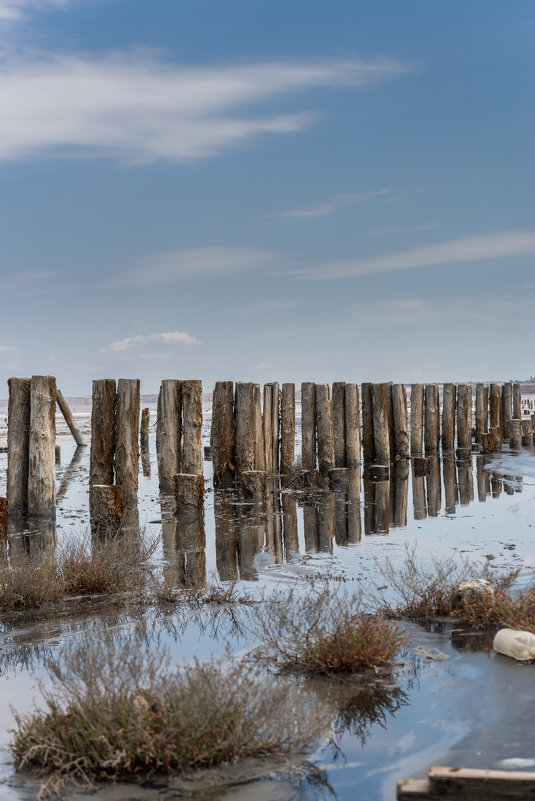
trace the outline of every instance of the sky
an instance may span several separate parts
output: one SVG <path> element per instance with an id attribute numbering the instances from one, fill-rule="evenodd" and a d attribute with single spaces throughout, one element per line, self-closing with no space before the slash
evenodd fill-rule
<path id="1" fill-rule="evenodd" d="M 143 393 L 156 392 L 162 378 L 201 378 L 206 392 L 219 379 L 254 381 L 473 381 L 520 379 L 534 373 L 535 237 L 533 185 L 535 4 L 522 0 L 451 0 L 444 4 L 417 0 L 0 0 L 0 397 L 6 397 L 10 375 L 53 374 L 65 395 L 90 395 L 92 378 L 141 377 Z"/>

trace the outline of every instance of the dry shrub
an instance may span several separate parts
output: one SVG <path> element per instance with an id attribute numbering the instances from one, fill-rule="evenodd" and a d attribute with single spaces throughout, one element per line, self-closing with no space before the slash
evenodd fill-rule
<path id="1" fill-rule="evenodd" d="M 355 673 L 368 669 L 391 665 L 394 661 L 405 640 L 396 625 L 381 615 L 364 613 L 359 607 L 359 599 L 349 596 L 340 588 L 332 588 L 327 580 L 319 588 L 315 587 L 305 596 L 297 595 L 294 590 L 286 593 L 276 593 L 253 607 L 251 630 L 261 640 L 263 647 L 258 654 L 282 666 L 307 670 L 316 673 Z"/>
<path id="2" fill-rule="evenodd" d="M 168 651 L 151 650 L 145 629 L 139 628 L 130 634 L 114 635 L 107 631 L 101 640 L 94 639 L 67 644 L 56 661 L 46 663 L 52 686 L 45 690 L 41 687 L 45 708 L 28 715 L 15 715 L 17 727 L 10 747 L 18 768 L 30 768 L 49 776 L 44 790 L 56 791 L 68 782 L 93 784 L 95 780 L 126 780 L 136 774 L 177 774 L 193 768 L 216 765 L 247 757 L 286 753 L 303 747 L 324 732 L 328 722 L 327 712 L 321 707 L 313 706 L 301 690 L 281 681 L 269 680 L 245 663 L 232 661 L 229 656 L 204 663 L 197 661 L 172 671 Z"/>
<path id="3" fill-rule="evenodd" d="M 514 599 L 507 592 L 497 591 L 494 596 L 489 596 L 478 598 L 465 598 L 454 612 L 455 616 L 475 628 L 484 628 L 498 625 L 520 630 L 535 632 L 535 586 L 521 593 Z"/>
<path id="4" fill-rule="evenodd" d="M 103 540 L 84 538 L 78 540 L 72 539 L 62 544 L 57 561 L 45 563 L 37 557 L 29 555 L 10 562 L 6 561 L 0 565 L 0 612 L 42 608 L 57 603 L 67 596 L 85 594 L 106 593 L 139 589 L 145 581 L 143 566 L 156 547 L 157 539 L 132 538 L 123 533 Z"/>
<path id="5" fill-rule="evenodd" d="M 0 566 L 0 611 L 4 612 L 44 607 L 58 602 L 63 596 L 64 592 L 63 583 L 55 567 L 44 566 L 30 556 L 17 564 L 10 565 L 5 563 Z"/>
<path id="6" fill-rule="evenodd" d="M 416 555 L 417 545 L 407 546 L 405 560 L 401 566 L 395 566 L 388 558 L 383 562 L 376 562 L 376 566 L 387 583 L 387 587 L 379 588 L 371 593 L 374 604 L 378 604 L 390 617 L 405 617 L 418 620 L 430 620 L 437 617 L 446 616 L 451 613 L 451 597 L 454 586 L 459 582 L 468 578 L 483 578 L 491 581 L 497 595 L 504 594 L 513 584 L 519 573 L 518 569 L 504 572 L 500 574 L 490 568 L 487 560 L 482 564 L 463 559 L 433 557 L 428 565 L 418 561 Z M 385 588 L 388 592 L 388 598 L 384 593 Z M 481 610 L 485 615 L 488 610 Z"/>

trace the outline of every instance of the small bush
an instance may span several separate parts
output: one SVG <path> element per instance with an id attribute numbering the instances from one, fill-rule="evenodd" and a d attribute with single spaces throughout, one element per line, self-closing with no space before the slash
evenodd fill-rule
<path id="1" fill-rule="evenodd" d="M 518 576 L 518 569 L 498 574 L 490 569 L 487 561 L 483 564 L 476 564 L 466 560 L 435 558 L 427 565 L 418 562 L 416 556 L 416 546 L 407 547 L 405 561 L 401 566 L 395 566 L 388 559 L 381 563 L 375 563 L 388 585 L 372 593 L 372 599 L 389 617 L 405 617 L 418 620 L 429 620 L 451 614 L 451 597 L 454 586 L 459 582 L 468 578 L 484 578 L 490 580 L 495 590 L 497 598 L 504 596 Z M 480 612 L 483 617 L 494 614 L 489 606 L 490 600 L 482 601 Z M 472 607 L 472 616 L 476 618 L 478 605 L 474 603 Z M 383 593 L 386 588 L 388 597 Z"/>
<path id="2" fill-rule="evenodd" d="M 55 791 L 67 782 L 93 783 L 97 780 L 127 779 L 138 773 L 178 774 L 188 769 L 216 765 L 246 757 L 285 753 L 303 747 L 328 727 L 327 711 L 312 705 L 302 691 L 279 681 L 268 681 L 248 664 L 231 661 L 229 656 L 203 664 L 197 661 L 173 671 L 167 651 L 152 652 L 142 628 L 132 634 L 119 636 L 106 632 L 102 640 L 83 641 L 65 646 L 58 660 L 46 663 L 53 686 L 43 692 L 45 711 L 35 710 L 31 715 L 17 716 L 11 749 L 18 768 L 30 768 L 50 775 L 44 789 Z"/>
<path id="3" fill-rule="evenodd" d="M 252 630 L 260 638 L 264 648 L 259 652 L 261 656 L 272 660 L 282 666 L 302 669 L 316 673 L 356 673 L 364 670 L 392 665 L 405 640 L 396 625 L 379 614 L 368 614 L 360 610 L 358 599 L 348 597 L 340 588 L 334 589 L 325 581 L 319 589 L 315 588 L 305 596 L 297 596 L 294 591 L 284 594 L 275 594 L 253 608 Z"/>
<path id="4" fill-rule="evenodd" d="M 30 557 L 29 557 L 21 562 L 13 565 L 3 564 L 0 568 L 0 611 L 4 612 L 44 607 L 56 603 L 63 597 L 64 591 L 63 583 L 55 568 L 44 566 Z"/>

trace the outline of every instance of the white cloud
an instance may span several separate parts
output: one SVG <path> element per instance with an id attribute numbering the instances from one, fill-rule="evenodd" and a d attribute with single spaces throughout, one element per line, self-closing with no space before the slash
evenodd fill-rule
<path id="1" fill-rule="evenodd" d="M 483 260 L 526 255 L 535 253 L 535 231 L 509 231 L 457 239 L 359 260 L 339 263 L 335 262 L 321 267 L 296 271 L 293 274 L 312 280 L 324 280 L 350 277 L 445 264 L 479 261 Z"/>
<path id="2" fill-rule="evenodd" d="M 408 65 L 389 59 L 295 63 L 273 62 L 237 66 L 189 67 L 163 62 L 145 52 L 98 56 L 61 55 L 36 58 L 12 57 L 0 65 L 0 160 L 15 160 L 44 155 L 97 155 L 118 157 L 130 163 L 143 163 L 163 158 L 175 162 L 190 162 L 216 154 L 228 147 L 263 134 L 279 134 L 300 131 L 312 123 L 314 116 L 307 113 L 262 114 L 255 111 L 242 116 L 238 111 L 244 106 L 317 87 L 367 87 L 408 71 Z"/>
<path id="3" fill-rule="evenodd" d="M 422 231 L 435 229 L 439 226 L 439 222 L 434 221 L 434 222 L 425 223 L 412 226 L 395 226 L 375 229 L 369 232 L 369 236 L 377 236 L 390 235 L 407 231 L 413 231 L 411 230 Z"/>
<path id="4" fill-rule="evenodd" d="M 351 194 L 341 194 L 333 196 L 331 200 L 327 203 L 314 205 L 308 207 L 291 209 L 269 215 L 268 218 L 307 218 L 332 215 L 339 209 L 353 204 L 359 202 L 377 198 L 383 196 L 388 196 L 392 194 L 392 190 L 388 189 L 380 189 L 366 192 Z"/>
<path id="5" fill-rule="evenodd" d="M 257 267 L 267 263 L 274 258 L 274 254 L 255 248 L 221 246 L 178 250 L 142 256 L 137 266 L 123 274 L 116 282 L 123 285 L 149 285 L 161 283 L 171 283 L 187 276 L 200 277 L 211 275 L 226 274 Z"/>
<path id="6" fill-rule="evenodd" d="M 66 5 L 70 0 L 0 0 L 0 22 L 10 22 L 22 19 L 27 11 L 33 9 L 45 9 L 51 7 L 61 7 Z"/>
<path id="7" fill-rule="evenodd" d="M 173 345 L 177 344 L 192 345 L 200 345 L 201 343 L 196 338 L 185 332 L 173 331 L 169 332 L 154 333 L 146 335 L 137 335 L 116 341 L 108 346 L 103 350 L 111 353 L 120 354 L 133 349 L 148 345 Z"/>

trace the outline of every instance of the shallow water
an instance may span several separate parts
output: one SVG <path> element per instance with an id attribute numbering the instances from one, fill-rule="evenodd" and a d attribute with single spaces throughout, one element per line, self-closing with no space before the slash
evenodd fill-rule
<path id="1" fill-rule="evenodd" d="M 385 560 L 402 565 L 408 548 L 414 547 L 421 561 L 457 556 L 489 562 L 493 570 L 520 568 L 520 584 L 531 581 L 535 564 L 534 530 L 535 464 L 533 449 L 473 457 L 471 464 L 456 464 L 452 458 L 435 459 L 429 476 L 416 478 L 407 464 L 398 463 L 389 481 L 373 483 L 355 475 L 347 493 L 282 491 L 274 493 L 263 510 L 242 502 L 234 492 L 212 492 L 210 463 L 205 463 L 207 486 L 204 532 L 180 528 L 172 515 L 172 498 L 159 498 L 154 445 L 151 438 L 151 452 L 140 473 L 139 522 L 148 535 L 159 535 L 160 545 L 152 558 L 170 584 L 202 583 L 214 575 L 221 581 L 238 580 L 238 587 L 254 596 L 281 586 L 309 589 L 311 577 L 331 575 L 353 593 L 382 583 L 379 567 Z M 272 799 L 395 799 L 395 782 L 410 775 L 425 775 L 429 764 L 461 764 L 473 767 L 507 767 L 506 759 L 533 759 L 531 724 L 534 712 L 533 669 L 489 652 L 482 639 L 448 624 L 431 631 L 408 625 L 409 644 L 392 682 L 403 693 L 381 720 L 366 725 L 356 705 L 341 723 L 336 710 L 354 689 L 327 680 L 305 682 L 310 693 L 333 704 L 333 726 L 320 744 L 307 755 L 209 772 L 193 782 L 107 787 L 96 793 L 97 798 L 172 798 L 190 796 L 234 801 Z M 0 624 L 0 746 L 6 746 L 13 721 L 10 704 L 20 712 L 31 709 L 36 683 L 28 668 L 31 657 L 42 677 L 42 658 L 54 654 L 67 639 L 97 636 L 101 626 L 123 631 L 143 620 L 154 639 L 154 648 L 165 642 L 177 662 L 224 652 L 227 641 L 238 654 L 255 644 L 241 630 L 240 621 L 247 608 L 206 610 L 193 615 L 181 609 L 158 610 L 129 606 L 107 598 L 81 603 L 71 602 L 52 612 L 14 615 Z M 8 557 L 15 560 L 28 551 L 53 562 L 64 538 L 88 534 L 87 492 L 89 448 L 77 451 L 66 436 L 61 441 L 62 464 L 58 466 L 58 512 L 56 528 L 11 532 Z M 0 798 L 36 798 L 36 782 L 15 773 L 8 753 L 0 755 Z M 417 648 L 437 648 L 448 658 L 434 662 Z M 0 453 L 0 494 L 4 494 L 6 457 Z"/>

